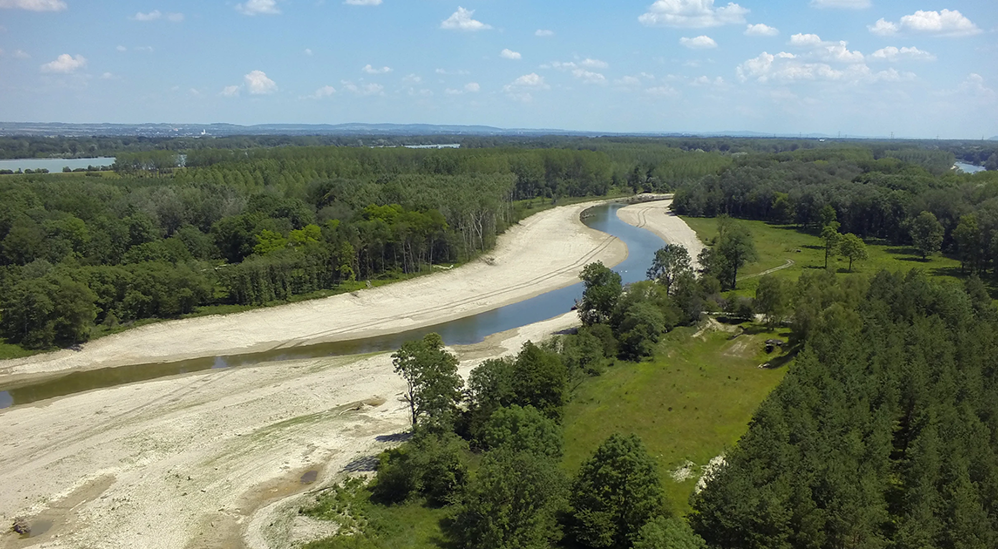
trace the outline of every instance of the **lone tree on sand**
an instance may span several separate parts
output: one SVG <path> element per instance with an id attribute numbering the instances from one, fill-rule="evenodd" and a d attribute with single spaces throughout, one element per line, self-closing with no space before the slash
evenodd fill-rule
<path id="1" fill-rule="evenodd" d="M 404 343 L 398 351 L 392 355 L 394 371 L 405 379 L 408 388 L 401 399 L 409 404 L 412 424 L 414 429 L 424 417 L 429 427 L 449 428 L 456 414 L 456 406 L 462 399 L 463 381 L 457 373 L 458 362 L 455 356 L 446 351 L 441 337 L 434 332 L 421 339 Z"/>

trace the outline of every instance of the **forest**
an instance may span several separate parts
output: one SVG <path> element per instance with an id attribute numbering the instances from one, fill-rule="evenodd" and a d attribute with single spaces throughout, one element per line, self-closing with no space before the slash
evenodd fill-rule
<path id="1" fill-rule="evenodd" d="M 663 138 L 464 138 L 462 149 L 416 150 L 399 147 L 327 146 L 332 137 L 257 136 L 210 139 L 64 138 L 48 141 L 69 154 L 116 154 L 114 172 L 0 175 L 0 337 L 27 350 L 71 345 L 144 319 L 173 318 L 214 306 L 254 306 L 355 288 L 359 282 L 412 276 L 434 265 L 465 262 L 491 248 L 500 232 L 539 205 L 561 199 L 619 193 L 676 191 L 677 212 L 697 216 L 728 215 L 818 228 L 824 206 L 833 206 L 842 232 L 899 243 L 910 241 L 909 223 L 923 211 L 932 213 L 944 229 L 941 249 L 960 256 L 973 273 L 995 269 L 998 219 L 994 174 L 956 175 L 949 168 L 955 158 L 995 152 L 976 142 L 910 145 L 885 143 L 833 144 L 810 140 Z M 5 138 L 0 149 L 12 155 L 42 154 L 38 138 Z"/>

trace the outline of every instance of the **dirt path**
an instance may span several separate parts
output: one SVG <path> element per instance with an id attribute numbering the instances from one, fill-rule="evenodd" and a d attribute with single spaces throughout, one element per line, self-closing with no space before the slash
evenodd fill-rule
<path id="1" fill-rule="evenodd" d="M 407 429 L 407 411 L 397 398 L 405 386 L 392 371 L 390 355 L 304 360 L 180 376 L 86 393 L 0 412 L 0 487 L 0 530 L 8 528 L 15 516 L 29 516 L 35 523 L 51 522 L 51 528 L 39 537 L 20 541 L 12 534 L 0 535 L 0 547 L 19 548 L 45 543 L 45 547 L 129 549 L 134 548 L 243 547 L 245 534 L 253 547 L 284 546 L 264 540 L 282 538 L 293 516 L 272 503 L 309 487 L 299 482 L 303 474 L 316 471 L 316 486 L 346 471 L 369 468 L 376 453 L 399 440 L 392 435 Z M 570 313 L 547 321 L 496 335 L 479 344 L 456 348 L 463 377 L 485 357 L 515 353 L 527 339 L 536 341 L 577 324 L 577 315 Z"/>
<path id="2" fill-rule="evenodd" d="M 760 277 L 788 268 L 794 265 L 795 261 L 791 259 L 787 259 L 785 264 L 775 268 L 769 269 L 765 271 L 741 277 L 737 277 L 739 281 L 744 280 Z"/>
<path id="3" fill-rule="evenodd" d="M 680 218 L 669 210 L 672 203 L 671 196 L 668 199 L 631 205 L 618 210 L 618 217 L 626 223 L 651 231 L 670 244 L 678 244 L 684 246 L 689 252 L 694 270 L 698 267 L 697 257 L 704 247 L 693 230 Z"/>
<path id="4" fill-rule="evenodd" d="M 181 360 L 188 358 L 256 352 L 287 346 L 369 337 L 432 325 L 498 308 L 577 282 L 577 275 L 585 264 L 598 260 L 613 266 L 627 257 L 627 248 L 620 240 L 584 226 L 579 214 L 592 203 L 555 208 L 532 216 L 502 235 L 491 259 L 399 283 L 343 295 L 243 313 L 166 322 L 135 329 L 86 344 L 81 352 L 66 351 L 0 362 L 0 381 L 19 375 Z"/>

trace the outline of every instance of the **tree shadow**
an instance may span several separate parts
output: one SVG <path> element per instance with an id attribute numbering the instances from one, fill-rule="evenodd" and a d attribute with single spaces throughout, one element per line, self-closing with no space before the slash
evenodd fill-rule
<path id="1" fill-rule="evenodd" d="M 351 473 L 366 472 L 376 472 L 379 462 L 379 457 L 375 455 L 373 456 L 363 456 L 355 459 L 345 465 L 343 470 Z"/>
<path id="2" fill-rule="evenodd" d="M 375 437 L 376 441 L 385 443 L 386 442 L 406 442 L 412 438 L 412 432 L 403 432 L 401 433 L 397 433 L 386 435 L 379 435 Z"/>
<path id="3" fill-rule="evenodd" d="M 767 362 L 768 366 L 764 369 L 773 370 L 783 368 L 793 360 L 799 353 L 801 349 L 800 344 L 791 348 L 785 353 L 778 356 Z"/>

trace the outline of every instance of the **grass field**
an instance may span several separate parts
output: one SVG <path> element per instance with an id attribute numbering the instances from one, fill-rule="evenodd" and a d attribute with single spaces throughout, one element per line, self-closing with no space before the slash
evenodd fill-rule
<path id="1" fill-rule="evenodd" d="M 688 511 L 688 501 L 699 475 L 700 467 L 735 444 L 744 433 L 757 406 L 782 380 L 787 368 L 761 369 L 757 366 L 781 356 L 780 351 L 765 354 L 765 340 L 776 337 L 786 338 L 787 333 L 763 332 L 749 326 L 743 335 L 717 331 L 693 338 L 693 328 L 680 328 L 666 335 L 654 360 L 637 364 L 623 363 L 611 368 L 601 376 L 589 379 L 580 387 L 565 411 L 565 469 L 573 475 L 585 459 L 594 452 L 601 442 L 614 433 L 637 434 L 658 462 L 662 481 L 673 510 L 682 513 Z M 675 482 L 670 473 L 688 460 L 696 464 L 694 477 L 684 482 Z"/>
<path id="2" fill-rule="evenodd" d="M 335 537 L 306 544 L 303 549 L 365 549 L 371 547 L 390 549 L 435 549 L 448 546 L 441 525 L 449 516 L 450 511 L 444 508 L 432 508 L 416 502 L 390 506 L 377 505 L 370 501 L 371 493 L 367 488 L 358 488 L 354 485 L 350 488 L 338 487 L 327 493 L 316 507 L 306 510 L 305 514 L 315 518 L 340 522 L 342 511 L 347 510 L 347 525 L 352 523 L 364 531 L 364 536 Z"/>
<path id="3" fill-rule="evenodd" d="M 760 277 L 753 276 L 786 264 L 789 259 L 795 262 L 792 266 L 772 273 L 795 280 L 807 269 L 824 269 L 824 250 L 822 241 L 817 236 L 805 233 L 792 226 L 774 225 L 761 221 L 737 220 L 751 231 L 760 260 L 744 267 L 739 273 L 738 293 L 753 297 Z M 867 241 L 868 260 L 855 262 L 853 266 L 853 273 L 872 274 L 885 269 L 891 271 L 907 271 L 917 267 L 934 277 L 959 281 L 960 264 L 957 260 L 938 254 L 923 260 L 913 248 L 892 246 L 879 242 Z M 683 220 L 695 230 L 701 240 L 707 242 L 716 236 L 716 220 L 712 218 L 696 218 L 683 216 Z M 838 257 L 829 257 L 829 267 L 839 273 L 848 274 L 848 260 Z"/>

